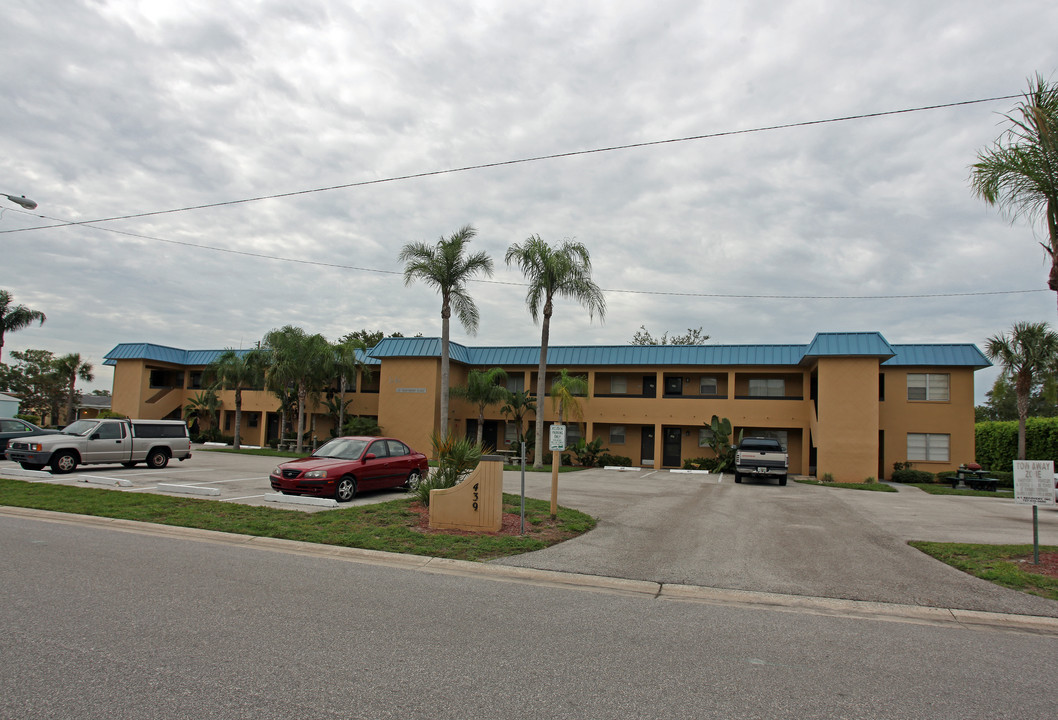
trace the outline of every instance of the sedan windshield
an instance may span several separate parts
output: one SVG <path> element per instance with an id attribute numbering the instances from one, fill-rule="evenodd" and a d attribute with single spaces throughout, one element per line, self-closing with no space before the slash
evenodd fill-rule
<path id="1" fill-rule="evenodd" d="M 337 438 L 329 441 L 314 452 L 312 457 L 333 458 L 351 460 L 357 459 L 362 455 L 367 444 L 365 440 L 359 439 L 341 438 Z"/>

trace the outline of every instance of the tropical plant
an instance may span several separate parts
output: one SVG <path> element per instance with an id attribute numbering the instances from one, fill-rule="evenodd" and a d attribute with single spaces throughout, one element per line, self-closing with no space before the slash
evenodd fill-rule
<path id="1" fill-rule="evenodd" d="M 82 360 L 79 353 L 71 353 L 57 358 L 54 365 L 56 374 L 60 377 L 67 390 L 66 403 L 66 424 L 73 423 L 77 418 L 77 402 L 76 381 L 80 379 L 85 382 L 92 382 L 94 378 L 92 364 Z"/>
<path id="2" fill-rule="evenodd" d="M 1006 371 L 1014 380 L 1017 397 L 1018 417 L 1018 459 L 1025 459 L 1025 425 L 1028 414 L 1029 397 L 1036 375 L 1043 369 L 1053 367 L 1058 350 L 1058 334 L 1048 328 L 1046 323 L 1019 322 L 1014 325 L 1009 335 L 1003 334 L 992 336 L 987 341 L 985 351 L 990 360 L 1001 363 Z"/>
<path id="3" fill-rule="evenodd" d="M 22 351 L 12 351 L 11 356 L 16 362 L 12 366 L 0 365 L 0 391 L 12 394 L 20 399 L 20 409 L 25 413 L 37 415 L 41 417 L 48 416 L 53 424 L 59 424 L 59 409 L 67 398 L 67 386 L 63 378 L 55 370 L 56 359 L 52 352 L 38 349 L 30 349 Z"/>
<path id="4" fill-rule="evenodd" d="M 405 244 L 397 259 L 404 264 L 404 281 L 406 286 L 419 279 L 438 290 L 442 298 L 441 311 L 442 327 L 440 409 L 439 429 L 442 439 L 448 435 L 449 411 L 450 364 L 449 347 L 450 319 L 453 309 L 464 328 L 471 335 L 476 334 L 479 318 L 478 310 L 466 287 L 467 282 L 480 273 L 490 277 L 493 272 L 493 261 L 484 251 L 468 256 L 465 250 L 477 231 L 468 224 L 446 239 L 442 237 L 432 246 L 423 242 Z"/>
<path id="5" fill-rule="evenodd" d="M 200 434 L 209 437 L 219 437 L 220 432 L 219 413 L 221 402 L 215 391 L 211 389 L 206 389 L 199 392 L 187 402 L 184 408 L 184 418 L 193 432 L 197 428 Z M 209 426 L 208 430 L 204 429 L 205 424 Z"/>
<path id="6" fill-rule="evenodd" d="M 578 464 L 584 467 L 595 467 L 601 464 L 600 460 L 602 456 L 609 448 L 602 447 L 602 438 L 597 438 L 590 442 L 586 442 L 582 437 L 571 447 L 571 451 L 577 459 Z"/>
<path id="7" fill-rule="evenodd" d="M 1005 115 L 1010 125 L 991 147 L 978 153 L 978 162 L 972 166 L 971 183 L 973 191 L 991 205 L 998 205 L 1014 219 L 1025 217 L 1032 221 L 1042 218 L 1047 231 L 1047 244 L 1041 243 L 1051 260 L 1048 287 L 1058 294 L 1058 84 L 1049 84 L 1038 74 L 1029 83 L 1029 88 L 1013 114 Z"/>
<path id="8" fill-rule="evenodd" d="M 309 335 L 303 329 L 288 325 L 280 329 L 271 331 L 266 335 L 263 344 L 269 353 L 267 380 L 274 393 L 293 387 L 296 391 L 298 413 L 296 437 L 296 452 L 303 452 L 306 423 L 306 411 L 309 398 L 318 399 L 322 389 L 333 379 L 333 354 L 331 344 L 320 334 Z"/>
<path id="9" fill-rule="evenodd" d="M 12 297 L 9 291 L 0 289 L 0 362 L 2 362 L 2 352 L 4 344 L 4 337 L 6 333 L 22 330 L 34 322 L 38 322 L 41 326 L 46 321 L 46 315 L 41 311 L 28 308 L 23 305 L 12 306 Z"/>
<path id="10" fill-rule="evenodd" d="M 268 356 L 258 348 L 247 351 L 238 351 L 228 348 L 206 367 L 204 374 L 213 389 L 234 390 L 235 414 L 235 426 L 233 440 L 233 449 L 239 449 L 241 445 L 242 391 L 262 387 L 265 380 L 265 368 Z"/>
<path id="11" fill-rule="evenodd" d="M 462 398 L 477 406 L 478 414 L 476 442 L 480 445 L 483 441 L 484 417 L 486 407 L 500 403 L 508 398 L 509 393 L 504 386 L 498 383 L 504 382 L 508 376 L 501 367 L 495 367 L 488 370 L 482 370 L 472 369 L 469 373 L 466 386 L 451 388 L 450 395 Z"/>
<path id="12" fill-rule="evenodd" d="M 363 374 L 366 378 L 370 378 L 370 370 L 362 358 L 363 353 L 367 348 L 365 341 L 351 334 L 346 336 L 333 346 L 334 356 L 334 366 L 338 377 L 339 393 L 339 400 L 337 407 L 336 423 L 331 435 L 335 435 L 337 430 L 343 427 L 345 422 L 345 411 L 348 404 L 345 400 L 345 394 L 350 385 L 355 388 L 358 376 Z"/>
<path id="13" fill-rule="evenodd" d="M 597 313 L 602 321 L 605 315 L 605 299 L 601 290 L 591 278 L 591 264 L 589 252 L 583 244 L 567 239 L 559 248 L 552 248 L 537 235 L 532 235 L 522 244 L 515 243 L 507 250 L 505 258 L 507 265 L 516 264 L 529 282 L 526 302 L 533 320 L 541 323 L 541 344 L 538 368 L 537 398 L 544 398 L 550 323 L 554 308 L 554 296 L 569 297 L 588 309 L 590 319 Z M 543 448 L 544 412 L 536 414 L 535 445 Z M 543 461 L 541 452 L 534 460 L 534 468 L 541 468 Z"/>
<path id="14" fill-rule="evenodd" d="M 731 447 L 731 438 L 733 430 L 731 421 L 727 418 L 720 419 L 717 415 L 713 415 L 708 425 L 709 433 L 707 440 L 707 444 L 714 453 L 716 460 L 715 466 L 710 470 L 721 473 L 734 466 L 734 451 Z"/>
<path id="15" fill-rule="evenodd" d="M 507 391 L 506 402 L 499 410 L 516 425 L 516 442 L 519 447 L 523 439 L 523 419 L 530 413 L 536 411 L 536 404 L 527 390 L 515 392 Z"/>
<path id="16" fill-rule="evenodd" d="M 345 400 L 338 396 L 324 398 L 323 404 L 333 423 L 330 432 L 331 437 L 338 437 L 342 432 L 345 420 L 345 412 L 352 403 L 353 399 Z"/>
<path id="17" fill-rule="evenodd" d="M 464 437 L 449 436 L 443 437 L 436 433 L 431 436 L 434 455 L 437 459 L 437 467 L 432 470 L 427 478 L 422 479 L 410 492 L 425 506 L 429 507 L 431 490 L 453 487 L 467 477 L 477 466 L 484 451 L 481 443 L 475 443 Z"/>
<path id="18" fill-rule="evenodd" d="M 553 379 L 551 389 L 552 409 L 557 411 L 559 424 L 564 424 L 566 417 L 580 421 L 583 417 L 583 411 L 578 397 L 586 395 L 588 388 L 587 377 L 570 375 L 567 369 L 562 369 L 559 374 Z"/>

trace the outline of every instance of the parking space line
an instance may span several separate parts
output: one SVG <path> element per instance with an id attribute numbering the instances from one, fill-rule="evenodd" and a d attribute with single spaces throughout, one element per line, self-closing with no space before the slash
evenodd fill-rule
<path id="1" fill-rule="evenodd" d="M 156 475 L 160 473 L 169 474 L 208 472 L 213 470 L 209 468 L 193 468 L 195 469 L 175 470 L 162 469 L 154 470 L 148 470 L 126 474 L 126 476 L 145 476 Z"/>
<path id="2" fill-rule="evenodd" d="M 183 484 L 192 485 L 202 485 L 217 484 L 235 482 L 243 482 L 251 480 L 260 480 L 264 479 L 260 474 L 252 477 L 221 480 L 193 482 Z"/>
<path id="3" fill-rule="evenodd" d="M 222 498 L 218 501 L 223 502 L 232 502 L 240 500 L 248 499 L 261 498 L 265 497 L 265 494 L 259 494 L 261 495 L 246 496 L 234 498 Z"/>

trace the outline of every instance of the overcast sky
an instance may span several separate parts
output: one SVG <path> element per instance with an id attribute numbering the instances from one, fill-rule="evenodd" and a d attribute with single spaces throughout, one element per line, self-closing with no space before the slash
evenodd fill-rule
<path id="1" fill-rule="evenodd" d="M 96 365 L 96 387 L 111 387 L 102 356 L 120 342 L 149 342 L 189 349 L 247 348 L 270 330 L 290 323 L 335 339 L 358 328 L 440 335 L 439 296 L 421 282 L 405 288 L 397 256 L 404 243 L 436 240 L 470 223 L 479 232 L 471 247 L 494 257 L 496 282 L 471 285 L 482 316 L 476 337 L 452 322 L 452 339 L 466 344 L 539 345 L 539 330 L 526 311 L 521 273 L 503 264 L 505 249 L 535 233 L 554 244 L 571 237 L 587 245 L 608 304 L 604 323 L 569 301 L 556 303 L 551 344 L 627 344 L 641 324 L 656 335 L 701 327 L 714 343 L 808 343 L 818 331 L 879 331 L 892 343 L 984 341 L 1020 320 L 1056 322 L 1056 297 L 1047 290 L 1042 227 L 1013 222 L 969 192 L 969 165 L 1002 131 L 1010 100 L 534 161 L 81 226 L 29 230 L 54 220 L 83 221 L 353 184 L 548 155 L 1020 94 L 1034 73 L 1058 80 L 1058 3 L 984 0 L 855 2 L 543 1 L 531 2 L 117 1 L 36 0 L 5 4 L 0 30 L 0 192 L 28 196 L 40 204 L 31 214 L 5 201 L 0 233 L 0 284 L 19 302 L 47 313 L 47 323 L 6 336 L 4 354 L 27 347 L 78 353 Z M 977 373 L 978 402 L 995 377 L 991 370 Z M 891 297 L 976 292 L 952 297 Z"/>

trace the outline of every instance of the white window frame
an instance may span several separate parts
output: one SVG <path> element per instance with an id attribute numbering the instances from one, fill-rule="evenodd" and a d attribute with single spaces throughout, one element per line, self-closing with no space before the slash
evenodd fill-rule
<path id="1" fill-rule="evenodd" d="M 525 387 L 525 377 L 523 373 L 513 373 L 509 375 L 508 374 L 505 385 L 507 390 L 513 393 L 519 393 L 524 391 Z"/>
<path id="2" fill-rule="evenodd" d="M 719 382 L 717 376 L 702 376 L 700 379 L 700 390 L 699 394 L 704 395 L 714 395 L 718 394 L 718 390 Z"/>
<path id="3" fill-rule="evenodd" d="M 907 460 L 919 462 L 950 462 L 950 434 L 944 433 L 907 433 Z"/>
<path id="4" fill-rule="evenodd" d="M 950 373 L 907 373 L 907 401 L 950 402 Z"/>
<path id="5" fill-rule="evenodd" d="M 509 446 L 516 442 L 517 438 L 517 425 L 513 422 L 505 422 L 504 431 L 504 443 Z"/>
<path id="6" fill-rule="evenodd" d="M 627 377 L 624 375 L 612 375 L 610 378 L 610 394 L 627 394 Z"/>
<path id="7" fill-rule="evenodd" d="M 785 397 L 785 378 L 780 378 L 769 377 L 767 378 L 749 378 L 748 385 L 749 397 Z"/>
<path id="8" fill-rule="evenodd" d="M 610 425 L 609 430 L 609 445 L 624 445 L 626 441 L 626 431 L 624 425 Z"/>

